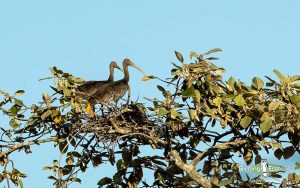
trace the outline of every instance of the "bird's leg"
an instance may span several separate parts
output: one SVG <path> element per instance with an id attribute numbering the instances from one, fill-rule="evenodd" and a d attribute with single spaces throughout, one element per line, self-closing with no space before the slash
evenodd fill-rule
<path id="1" fill-rule="evenodd" d="M 131 93 L 130 86 L 128 86 L 128 97 L 126 105 L 127 107 L 130 101 L 130 97 Z"/>
<path id="2" fill-rule="evenodd" d="M 104 108 L 102 103 L 100 108 L 102 115 L 103 118 L 104 116 Z"/>
<path id="3" fill-rule="evenodd" d="M 116 101 L 115 102 L 115 108 L 117 109 L 118 100 Z"/>

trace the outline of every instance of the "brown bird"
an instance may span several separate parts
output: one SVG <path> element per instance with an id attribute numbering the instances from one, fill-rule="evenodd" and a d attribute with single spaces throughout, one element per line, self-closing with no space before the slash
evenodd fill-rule
<path id="1" fill-rule="evenodd" d="M 144 71 L 141 69 L 135 64 L 128 59 L 124 59 L 123 63 L 124 77 L 123 79 L 107 84 L 105 87 L 98 90 L 94 93 L 92 97 L 96 104 L 97 103 L 103 104 L 107 104 L 112 100 L 113 100 L 117 103 L 119 99 L 123 97 L 126 93 L 128 91 L 129 91 L 128 96 L 128 103 L 130 96 L 129 77 L 128 65 L 129 66 L 131 66 L 135 68 L 145 75 Z"/>
<path id="2" fill-rule="evenodd" d="M 78 91 L 86 97 L 90 97 L 91 96 L 98 90 L 100 90 L 105 87 L 108 83 L 112 83 L 114 80 L 114 68 L 116 68 L 123 72 L 121 68 L 119 67 L 115 61 L 112 61 L 109 66 L 110 74 L 108 80 L 96 81 L 88 81 L 83 84 L 82 85 L 78 87 Z"/>

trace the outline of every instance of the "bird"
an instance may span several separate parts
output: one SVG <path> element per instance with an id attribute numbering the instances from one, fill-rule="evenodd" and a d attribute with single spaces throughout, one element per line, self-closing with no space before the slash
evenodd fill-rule
<path id="1" fill-rule="evenodd" d="M 95 81 L 88 81 L 78 87 L 78 95 L 86 99 L 87 101 L 86 111 L 90 116 L 94 116 L 95 109 L 95 105 L 93 101 L 92 96 L 97 90 L 100 90 L 106 86 L 104 85 L 106 85 L 113 82 L 114 80 L 114 68 L 116 68 L 123 72 L 123 71 L 118 65 L 115 61 L 111 61 L 109 68 L 110 74 L 108 79 L 107 80 Z"/>
<path id="2" fill-rule="evenodd" d="M 119 99 L 123 97 L 126 93 L 128 90 L 128 99 L 127 103 L 129 102 L 130 96 L 130 92 L 129 79 L 130 79 L 129 75 L 128 66 L 131 66 L 135 68 L 140 71 L 143 75 L 145 75 L 144 71 L 141 69 L 129 59 L 125 58 L 127 59 L 124 59 L 122 64 L 123 66 L 124 75 L 123 79 L 107 84 L 105 87 L 98 90 L 92 95 L 92 97 L 95 103 L 98 103 L 104 105 L 109 104 L 112 100 L 116 102 L 117 105 Z"/>
<path id="3" fill-rule="evenodd" d="M 80 94 L 88 98 L 93 95 L 96 91 L 104 87 L 105 87 L 106 84 L 111 83 L 114 81 L 114 68 L 116 68 L 123 72 L 123 71 L 118 65 L 115 61 L 111 61 L 110 66 L 109 64 L 109 69 L 110 73 L 109 78 L 106 80 L 97 81 L 91 80 L 93 81 L 88 81 L 78 87 L 78 90 Z"/>

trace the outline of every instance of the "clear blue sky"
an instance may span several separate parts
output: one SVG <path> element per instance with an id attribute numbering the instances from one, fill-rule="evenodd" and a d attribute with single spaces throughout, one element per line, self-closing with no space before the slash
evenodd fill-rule
<path id="1" fill-rule="evenodd" d="M 49 82 L 38 82 L 38 79 L 49 75 L 49 67 L 55 65 L 62 69 L 75 75 L 90 79 L 106 79 L 108 75 L 107 66 L 112 59 L 120 62 L 126 57 L 131 59 L 148 73 L 164 78 L 169 76 L 171 66 L 169 61 L 175 61 L 174 50 L 182 52 L 187 58 L 190 51 L 203 52 L 216 47 L 221 48 L 225 51 L 218 56 L 222 59 L 217 64 L 224 67 L 227 71 L 226 76 L 232 75 L 249 83 L 252 77 L 256 76 L 273 75 L 272 70 L 279 69 L 285 74 L 299 74 L 300 66 L 299 60 L 300 44 L 300 1 L 295 0 L 287 1 L 276 0 L 226 1 L 197 0 L 193 1 L 104 1 L 49 1 L 28 0 L 24 1 L 0 1 L 0 89 L 12 92 L 18 89 L 23 89 L 27 91 L 23 99 L 29 104 L 41 100 L 41 92 L 48 91 Z M 30 176 L 25 183 L 25 187 L 51 187 L 50 181 L 44 178 L 50 174 L 41 172 L 42 166 L 50 164 L 52 157 L 58 157 L 57 153 L 46 150 L 49 145 L 41 152 L 39 151 L 23 160 L 22 155 L 17 156 L 19 160 L 17 165 Z M 143 75 L 131 68 L 131 81 L 133 97 L 142 96 L 152 97 L 158 95 L 155 86 L 157 82 L 144 83 L 140 80 Z M 99 178 L 105 174 L 101 169 L 94 170 L 90 169 L 81 185 L 75 183 L 73 187 L 94 187 Z M 122 76 L 119 72 L 117 78 Z"/>

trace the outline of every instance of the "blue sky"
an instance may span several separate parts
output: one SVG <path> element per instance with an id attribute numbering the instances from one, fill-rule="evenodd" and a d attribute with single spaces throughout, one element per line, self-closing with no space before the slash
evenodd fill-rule
<path id="1" fill-rule="evenodd" d="M 27 104 L 40 101 L 42 92 L 49 91 L 47 81 L 39 83 L 38 79 L 49 75 L 49 67 L 54 65 L 77 76 L 95 80 L 108 78 L 108 72 L 107 67 L 111 59 L 121 63 L 124 58 L 129 58 L 147 72 L 163 78 L 168 77 L 171 66 L 169 61 L 176 61 L 174 50 L 181 51 L 187 60 L 190 51 L 203 52 L 216 47 L 222 48 L 224 52 L 217 56 L 222 60 L 216 63 L 227 70 L 226 76 L 233 76 L 249 83 L 254 76 L 273 75 L 272 70 L 278 69 L 285 74 L 299 74 L 300 30 L 299 12 L 300 2 L 296 0 L 286 1 L 275 0 L 229 1 L 168 1 L 90 1 L 86 2 L 78 1 L 37 1 L 29 0 L 25 1 L 0 1 L 0 89 L 11 92 L 20 89 L 26 90 L 26 94 L 23 98 Z M 40 172 L 43 165 L 50 164 L 52 158 L 58 156 L 55 151 L 51 152 L 47 150 L 48 144 L 42 153 L 38 150 L 31 157 L 27 156 L 26 161 L 19 158 L 18 166 L 25 170 L 30 166 L 28 173 L 31 177 L 24 183 L 29 187 L 36 187 L 43 185 L 50 187 L 50 181 L 46 180 L 47 173 Z M 141 81 L 142 75 L 134 69 L 129 69 L 132 75 L 131 84 L 133 98 L 145 96 L 151 97 L 159 95 L 155 87 L 157 82 L 145 83 Z M 99 178 L 105 173 L 100 169 L 89 172 L 86 179 L 81 186 L 77 185 L 72 187 L 93 187 Z M 121 78 L 122 74 L 118 72 L 116 78 Z"/>

